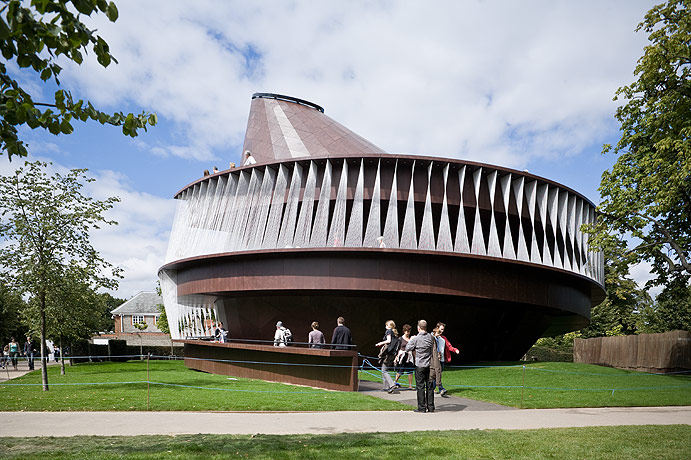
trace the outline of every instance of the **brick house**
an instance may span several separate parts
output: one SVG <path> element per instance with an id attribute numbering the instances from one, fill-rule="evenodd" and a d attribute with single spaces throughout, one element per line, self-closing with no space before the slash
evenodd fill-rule
<path id="1" fill-rule="evenodd" d="M 125 333 L 161 333 L 157 326 L 158 318 L 160 314 L 157 306 L 163 304 L 162 298 L 154 291 L 142 291 L 137 294 L 116 308 L 111 312 L 114 320 L 114 330 L 116 334 Z M 147 324 L 147 328 L 141 331 L 134 325 L 139 323 L 143 323 Z"/>
<path id="2" fill-rule="evenodd" d="M 114 334 L 102 334 L 94 338 L 100 341 L 110 339 L 125 340 L 129 346 L 171 346 L 170 335 L 163 332 L 158 328 L 158 320 L 160 313 L 157 306 L 163 304 L 162 298 L 155 291 L 142 291 L 111 311 L 114 322 Z M 134 324 L 145 323 L 147 328 L 140 331 Z"/>

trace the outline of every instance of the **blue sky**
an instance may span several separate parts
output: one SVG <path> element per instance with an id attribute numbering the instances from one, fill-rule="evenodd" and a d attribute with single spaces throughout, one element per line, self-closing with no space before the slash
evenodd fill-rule
<path id="1" fill-rule="evenodd" d="M 615 143 L 618 137 L 612 98 L 617 87 L 633 82 L 633 70 L 648 38 L 633 31 L 653 1 L 504 1 L 422 2 L 300 2 L 168 1 L 118 1 L 120 17 L 114 25 L 100 17 L 87 20 L 108 42 L 119 63 L 103 70 L 92 58 L 80 66 L 65 63 L 61 81 L 76 97 L 88 99 L 104 110 L 157 112 L 161 123 L 135 139 L 123 137 L 118 128 L 79 123 L 71 136 L 57 136 L 23 129 L 32 157 L 50 160 L 59 168 L 86 167 L 98 179 L 91 192 L 98 197 L 117 195 L 123 200 L 113 214 L 121 225 L 94 234 L 93 243 L 112 262 L 125 268 L 125 277 L 117 294 L 124 297 L 154 286 L 164 256 L 175 207 L 173 193 L 215 165 L 224 170 L 230 161 L 238 161 L 252 92 L 275 92 L 307 99 L 325 107 L 325 113 L 389 152 L 460 158 L 525 169 L 573 188 L 597 203 L 600 176 L 616 159 L 599 154 L 603 143 Z M 51 92 L 27 74 L 15 70 L 15 75 L 28 85 L 37 101 Z M 0 158 L 0 172 L 7 172 L 22 161 Z M 642 264 L 631 272 L 638 281 L 646 279 L 647 267 Z"/>

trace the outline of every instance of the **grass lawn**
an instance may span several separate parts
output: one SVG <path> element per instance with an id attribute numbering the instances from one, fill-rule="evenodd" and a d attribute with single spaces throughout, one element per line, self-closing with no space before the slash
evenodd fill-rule
<path id="1" fill-rule="evenodd" d="M 444 369 L 442 382 L 452 395 L 520 407 L 523 379 L 523 364 L 525 364 L 525 377 L 522 408 L 592 407 L 619 406 L 650 406 L 691 405 L 691 375 L 655 375 L 585 364 L 558 362 L 542 363 L 488 363 L 499 367 Z M 378 380 L 374 376 L 361 372 L 361 379 Z M 407 377 L 403 377 L 398 381 L 403 385 L 407 385 Z"/>
<path id="2" fill-rule="evenodd" d="M 149 410 L 280 410 L 284 411 L 331 410 L 413 410 L 410 406 L 352 392 L 336 392 L 247 379 L 232 379 L 225 376 L 202 373 L 187 369 L 181 361 L 150 361 L 150 381 L 169 385 L 150 384 Z M 668 376 L 644 374 L 597 366 L 571 363 L 526 363 L 523 408 L 691 405 L 691 375 Z M 50 392 L 42 392 L 40 385 L 40 370 L 0 385 L 0 406 L 5 410 L 147 410 L 146 362 L 137 360 L 124 363 L 104 363 L 80 364 L 67 368 L 67 375 L 61 377 L 58 366 L 49 366 Z M 442 379 L 450 394 L 517 407 L 521 406 L 523 367 L 502 362 L 502 367 L 446 369 Z M 361 371 L 360 378 L 374 380 L 378 378 Z M 86 383 L 100 385 L 61 385 L 59 384 Z M 34 384 L 29 386 L 12 386 L 19 383 Z"/>
<path id="3" fill-rule="evenodd" d="M 230 379 L 226 376 L 203 373 L 187 369 L 182 361 L 155 361 L 151 360 L 149 381 L 189 386 L 188 387 L 155 385 L 150 385 L 150 410 L 249 410 L 253 411 L 270 410 L 288 411 L 373 410 L 411 410 L 410 406 L 352 392 L 338 392 L 246 379 Z M 59 366 L 48 366 L 50 391 L 43 392 L 40 385 L 24 386 L 13 386 L 9 384 L 26 383 L 41 384 L 40 369 L 0 385 L 0 406 L 1 410 L 92 411 L 127 410 L 147 410 L 147 387 L 146 362 L 137 360 L 123 363 L 107 363 L 79 364 L 66 368 L 66 375 L 60 376 Z M 59 385 L 66 383 L 106 383 L 102 385 Z"/>
<path id="4" fill-rule="evenodd" d="M 236 458 L 283 459 L 324 458 L 335 459 L 368 458 L 387 459 L 418 458 L 558 459 L 688 459 L 691 455 L 691 427 L 687 425 L 670 426 L 636 426 L 573 428 L 509 431 L 502 430 L 356 434 L 281 436 L 256 435 L 252 436 L 207 435 L 115 437 L 31 438 L 0 438 L 0 459 L 80 459 L 87 458 L 110 459 L 207 459 Z"/>

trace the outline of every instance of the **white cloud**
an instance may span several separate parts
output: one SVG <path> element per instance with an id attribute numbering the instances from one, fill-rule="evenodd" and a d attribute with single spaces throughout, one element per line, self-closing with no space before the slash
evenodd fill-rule
<path id="1" fill-rule="evenodd" d="M 155 286 L 158 270 L 163 264 L 175 207 L 174 200 L 155 196 L 150 194 L 136 191 L 124 175 L 111 171 L 100 171 L 95 174 L 97 180 L 88 186 L 90 194 L 99 200 L 116 195 L 121 200 L 107 214 L 107 218 L 118 222 L 118 226 L 109 226 L 93 232 L 91 239 L 96 249 L 100 251 L 106 260 L 124 269 L 124 278 L 121 282 L 118 294 L 123 297 L 128 297 L 141 290 L 152 290 Z"/>
<path id="2" fill-rule="evenodd" d="M 93 60 L 77 69 L 69 65 L 65 71 L 80 82 L 92 100 L 116 106 L 126 99 L 155 111 L 178 126 L 178 139 L 152 149 L 152 153 L 206 160 L 219 155 L 231 160 L 240 153 L 227 150 L 241 143 L 252 91 L 278 92 L 305 98 L 325 106 L 329 115 L 389 151 L 459 157 L 522 167 L 532 160 L 570 155 L 604 139 L 611 128 L 614 89 L 632 80 L 633 65 L 640 54 L 646 38 L 632 31 L 653 2 L 631 1 L 603 2 L 438 2 L 431 5 L 419 2 L 194 2 L 121 2 L 118 23 L 110 24 L 101 17 L 95 23 L 121 64 L 102 70 Z"/>
<path id="3" fill-rule="evenodd" d="M 105 170 L 88 172 L 96 181 L 87 185 L 85 190 L 87 194 L 101 200 L 115 195 L 121 199 L 106 215 L 107 219 L 117 221 L 118 225 L 104 227 L 91 233 L 91 240 L 94 247 L 109 263 L 124 269 L 124 277 L 116 294 L 120 297 L 130 297 L 138 291 L 154 289 L 157 278 L 157 271 L 163 263 L 175 207 L 174 200 L 136 191 L 126 177 L 119 173 Z M 5 158 L 0 163 L 0 174 L 7 175 L 23 164 L 17 161 L 9 162 Z M 67 169 L 62 165 L 54 163 L 49 170 L 65 173 Z M 44 158 L 28 157 L 28 161 L 51 161 Z"/>

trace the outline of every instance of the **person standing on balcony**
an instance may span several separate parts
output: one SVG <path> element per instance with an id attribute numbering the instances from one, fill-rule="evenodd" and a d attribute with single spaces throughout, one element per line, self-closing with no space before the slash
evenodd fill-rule
<path id="1" fill-rule="evenodd" d="M 343 317 L 339 317 L 337 320 L 337 327 L 334 329 L 331 342 L 334 346 L 332 347 L 335 349 L 341 349 L 345 350 L 353 348 L 347 345 L 353 345 L 351 332 L 349 328 L 344 325 L 345 321 Z"/>
<path id="2" fill-rule="evenodd" d="M 309 348 L 323 348 L 324 342 L 325 344 L 325 339 L 323 333 L 319 329 L 319 323 L 315 321 L 311 325 L 312 331 L 309 333 L 308 338 Z"/>

